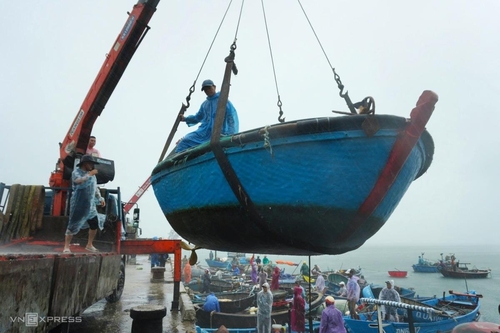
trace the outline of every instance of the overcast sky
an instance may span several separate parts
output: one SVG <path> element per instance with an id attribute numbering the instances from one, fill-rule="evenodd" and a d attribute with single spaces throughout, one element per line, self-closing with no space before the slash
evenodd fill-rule
<path id="1" fill-rule="evenodd" d="M 423 90 L 430 89 L 439 94 L 439 101 L 427 128 L 433 137 L 436 149 L 433 162 L 426 174 L 413 183 L 386 224 L 367 244 L 398 243 L 458 244 L 495 243 L 498 237 L 498 214 L 500 115 L 496 102 L 500 89 L 499 22 L 500 4 L 498 0 L 464 1 L 457 0 L 387 1 L 301 0 L 302 4 L 332 65 L 337 71 L 354 102 L 373 95 L 377 114 L 391 114 L 407 117 Z M 46 185 L 59 157 L 58 143 L 62 141 L 113 43 L 134 5 L 134 1 L 48 1 L 1 1 L 2 49 L 0 59 L 0 140 L 2 147 L 0 182 Z M 128 200 L 149 175 L 156 164 L 179 109 L 198 73 L 229 1 L 162 0 L 150 22 L 151 29 L 143 41 L 93 129 L 102 156 L 116 161 L 116 177 L 106 188 L 121 188 L 124 200 Z M 266 15 L 284 116 L 289 120 L 314 117 L 332 116 L 331 110 L 348 110 L 340 96 L 331 69 L 297 2 L 290 0 L 265 1 Z M 233 77 L 230 99 L 238 110 L 241 131 L 276 123 L 278 115 L 277 96 L 260 1 L 245 1 L 237 39 L 236 62 L 240 73 Z M 234 38 L 241 2 L 234 1 L 198 80 L 187 115 L 195 113 L 206 96 L 199 90 L 202 79 L 212 78 L 220 89 L 226 57 Z M 167 236 L 170 229 L 151 188 L 140 201 L 143 237 Z M 181 123 L 174 142 L 192 129 Z"/>

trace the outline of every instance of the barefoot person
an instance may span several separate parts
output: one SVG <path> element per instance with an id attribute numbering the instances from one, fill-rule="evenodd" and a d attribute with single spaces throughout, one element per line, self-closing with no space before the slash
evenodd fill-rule
<path id="1" fill-rule="evenodd" d="M 73 191 L 70 203 L 70 213 L 68 225 L 65 235 L 64 253 L 71 253 L 70 249 L 70 245 L 73 235 L 77 234 L 82 229 L 90 227 L 86 249 L 91 252 L 99 252 L 93 245 L 93 241 L 97 232 L 98 224 L 98 218 L 96 206 L 96 199 L 103 207 L 105 204 L 105 200 L 101 197 L 99 189 L 97 187 L 97 181 L 95 176 L 98 172 L 94 168 L 95 164 L 100 164 L 90 155 L 84 155 L 75 169 L 72 173 L 72 183 Z"/>

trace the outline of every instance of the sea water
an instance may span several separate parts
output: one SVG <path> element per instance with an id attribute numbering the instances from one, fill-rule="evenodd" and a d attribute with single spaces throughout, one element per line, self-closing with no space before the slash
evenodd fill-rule
<path id="1" fill-rule="evenodd" d="M 266 255 L 272 261 L 279 260 L 290 261 L 298 264 L 298 266 L 279 265 L 280 269 L 285 268 L 285 273 L 298 274 L 303 261 L 310 262 L 311 269 L 316 263 L 322 271 L 355 268 L 361 268 L 362 274 L 368 283 L 384 285 L 386 280 L 393 279 L 396 285 L 407 288 L 414 288 L 418 296 L 437 296 L 448 295 L 450 290 L 461 293 L 474 290 L 478 294 L 482 295 L 480 312 L 482 315 L 480 321 L 500 322 L 499 306 L 500 302 L 500 247 L 495 245 L 467 246 L 387 246 L 365 245 L 358 249 L 341 255 L 302 256 Z M 423 253 L 426 260 L 441 260 L 440 254 L 447 255 L 454 254 L 460 263 L 469 263 L 468 268 L 491 269 L 491 273 L 487 279 L 463 279 L 445 278 L 439 273 L 413 273 L 412 265 L 418 263 L 418 256 Z M 393 278 L 388 275 L 389 270 L 398 270 L 409 271 L 406 278 Z M 208 258 L 208 251 L 197 250 L 200 265 L 206 266 L 205 258 Z M 218 251 L 218 256 L 222 258 L 226 256 L 228 252 Z M 254 254 L 262 259 L 265 254 Z M 247 257 L 253 255 L 246 253 Z"/>

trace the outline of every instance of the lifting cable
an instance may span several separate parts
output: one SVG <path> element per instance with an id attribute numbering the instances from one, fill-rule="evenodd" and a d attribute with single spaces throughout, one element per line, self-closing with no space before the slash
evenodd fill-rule
<path id="1" fill-rule="evenodd" d="M 358 114 L 357 110 L 356 112 L 357 107 L 360 111 L 360 113 L 375 113 L 375 105 L 374 101 L 372 97 L 366 97 L 361 101 L 357 103 L 353 104 L 348 94 L 348 90 L 344 92 L 344 86 L 339 76 L 336 72 L 331 63 L 313 26 L 303 6 L 302 5 L 300 0 L 297 0 L 308 23 L 329 65 L 333 72 L 335 80 L 338 86 L 339 90 L 339 96 L 344 99 L 350 111 L 350 114 Z M 343 112 L 336 112 L 339 113 L 345 113 Z"/>
<path id="2" fill-rule="evenodd" d="M 227 182 L 236 198 L 242 207 L 250 222 L 254 224 L 265 233 L 271 237 L 277 238 L 281 236 L 278 232 L 269 229 L 269 224 L 260 213 L 258 207 L 254 203 L 242 184 L 237 174 L 227 156 L 221 144 L 221 129 L 224 121 L 230 88 L 231 72 L 236 75 L 237 71 L 236 67 L 234 63 L 236 44 L 236 37 L 230 49 L 230 54 L 225 58 L 226 66 L 223 80 L 217 105 L 216 115 L 210 141 L 210 147 L 219 166 Z M 307 248 L 304 242 L 295 240 L 291 243 L 285 240 L 285 246 L 300 246 Z"/>
<path id="3" fill-rule="evenodd" d="M 189 89 L 189 93 L 186 97 L 186 103 L 182 103 L 181 107 L 177 115 L 176 119 L 159 158 L 158 163 L 159 163 L 163 160 L 176 132 L 178 127 L 185 112 L 190 106 L 190 101 L 192 93 L 195 91 L 195 86 L 198 79 L 203 69 L 207 59 L 210 53 L 214 43 L 218 35 L 222 25 L 231 6 L 233 0 L 230 0 L 225 12 L 218 27 L 211 43 L 203 60 L 199 70 L 192 85 Z M 238 22 L 238 26 L 236 32 L 237 33 L 241 16 L 243 6 L 243 2 L 240 10 L 240 14 Z M 235 38 L 236 41 L 236 35 Z"/>
<path id="4" fill-rule="evenodd" d="M 263 0 L 261 0 L 261 4 L 263 13 L 263 16 L 265 24 L 266 32 L 268 43 L 270 54 L 271 61 L 272 65 L 275 84 L 278 100 L 277 105 L 279 108 L 279 115 L 278 119 L 282 124 L 285 120 L 284 116 L 283 118 L 282 103 L 280 98 L 280 94 L 279 92 L 277 79 L 274 62 L 273 54 L 270 39 L 269 33 L 266 16 Z"/>

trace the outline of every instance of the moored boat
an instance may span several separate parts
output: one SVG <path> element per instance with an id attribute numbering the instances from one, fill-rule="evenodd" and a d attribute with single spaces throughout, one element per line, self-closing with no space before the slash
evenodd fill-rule
<path id="1" fill-rule="evenodd" d="M 170 225 L 183 238 L 198 246 L 219 250 L 298 255 L 325 254 L 341 254 L 358 248 L 381 228 L 394 210 L 413 180 L 421 176 L 431 164 L 434 148 L 431 136 L 424 128 L 437 102 L 437 95 L 425 90 L 411 113 L 411 120 L 391 115 L 360 115 L 304 119 L 267 126 L 217 139 L 169 156 L 155 167 L 152 173 L 152 184 L 157 199 Z M 308 189 L 308 195 L 304 197 L 304 189 Z M 318 227 L 310 228 L 311 223 Z"/>
<path id="2" fill-rule="evenodd" d="M 258 333 L 256 327 L 252 327 L 254 328 L 229 328 L 226 330 L 230 333 Z M 197 326 L 196 327 L 196 333 L 217 333 L 218 328 L 204 328 Z M 320 323 L 319 321 L 313 321 L 312 326 L 313 331 L 315 332 L 319 329 Z M 307 320 L 306 322 L 306 332 L 309 332 L 310 330 L 309 322 Z M 296 332 L 292 330 L 291 332 Z M 283 327 L 286 328 L 286 325 Z"/>
<path id="3" fill-rule="evenodd" d="M 362 289 L 362 291 L 363 297 L 368 298 L 378 298 L 381 291 L 385 286 L 371 284 Z M 394 285 L 394 290 L 396 290 L 400 296 L 406 298 L 411 299 L 415 296 L 416 292 L 413 288 L 408 288 Z"/>
<path id="4" fill-rule="evenodd" d="M 255 301 L 255 296 L 246 292 L 222 292 L 213 294 L 218 297 L 221 312 L 230 313 L 234 313 L 242 311 L 253 305 Z M 196 294 L 192 300 L 193 304 L 204 304 L 206 297 L 206 295 L 201 296 Z"/>
<path id="5" fill-rule="evenodd" d="M 487 278 L 491 271 L 490 269 L 480 269 L 474 268 L 470 269 L 467 267 L 468 263 L 458 263 L 451 266 L 440 266 L 440 270 L 441 274 L 445 277 L 467 279 Z"/>
<path id="6" fill-rule="evenodd" d="M 224 280 L 212 279 L 211 282 L 210 287 L 210 291 L 213 292 L 221 292 L 234 290 L 238 288 L 240 286 L 229 280 Z M 197 292 L 201 292 L 202 288 L 202 282 L 201 278 L 197 278 L 192 280 L 187 284 L 184 285 L 189 288 L 193 291 Z"/>
<path id="7" fill-rule="evenodd" d="M 212 328 L 217 328 L 223 325 L 228 328 L 255 328 L 257 325 L 257 315 L 249 310 L 243 312 L 237 313 L 209 312 L 203 311 L 201 308 L 197 307 L 196 311 L 197 325 L 201 327 Z M 289 309 L 287 308 L 276 311 L 273 311 L 271 315 L 271 319 L 274 324 L 284 325 L 290 322 L 289 317 Z M 323 299 L 322 294 L 316 293 L 312 293 L 313 300 L 310 307 L 310 312 L 315 311 L 320 305 Z"/>
<path id="8" fill-rule="evenodd" d="M 380 325 L 385 333 L 410 332 L 410 320 L 415 332 L 426 333 L 446 332 L 450 331 L 459 324 L 472 322 L 478 320 L 480 304 L 478 295 L 471 293 L 469 294 L 454 294 L 440 298 L 434 298 L 421 302 L 410 301 L 407 304 L 403 298 L 402 303 L 386 301 L 382 301 L 370 298 L 363 298 L 359 301 L 364 304 L 375 304 L 379 308 L 386 305 L 398 308 L 399 322 L 382 320 L 377 320 L 378 315 L 377 311 L 364 313 L 360 313 L 361 320 L 354 320 L 347 316 L 344 317 L 345 324 L 351 332 L 378 333 Z"/>
<path id="9" fill-rule="evenodd" d="M 388 271 L 388 273 L 391 277 L 402 278 L 406 277 L 408 272 L 407 271 L 395 270 L 391 270 L 393 271 Z"/>
<path id="10" fill-rule="evenodd" d="M 438 265 L 439 266 L 440 265 L 440 261 L 431 261 L 424 258 L 424 253 L 423 253 L 419 256 L 418 261 L 418 263 L 412 265 L 414 272 L 425 273 L 438 273 L 439 271 Z M 445 261 L 441 260 L 441 263 Z"/>
<path id="11" fill-rule="evenodd" d="M 226 270 L 231 270 L 232 265 L 231 261 L 227 261 L 215 260 L 205 259 L 207 264 L 210 268 Z"/>

